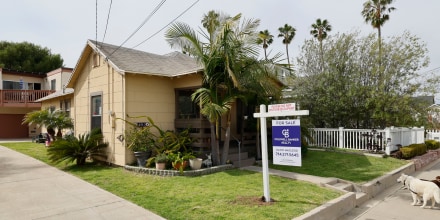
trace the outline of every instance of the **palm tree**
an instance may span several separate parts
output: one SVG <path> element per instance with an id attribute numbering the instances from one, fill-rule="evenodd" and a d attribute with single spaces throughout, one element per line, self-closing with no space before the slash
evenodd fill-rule
<path id="1" fill-rule="evenodd" d="M 73 122 L 72 120 L 65 112 L 58 110 L 52 112 L 47 109 L 43 109 L 45 110 L 34 111 L 27 113 L 24 118 L 22 124 L 26 124 L 30 125 L 34 124 L 38 127 L 44 126 L 46 127 L 48 131 L 54 129 L 58 129 L 57 135 L 55 135 L 59 138 L 62 137 L 62 130 L 68 128 L 73 128 Z"/>
<path id="2" fill-rule="evenodd" d="M 322 20 L 319 18 L 318 18 L 315 23 L 311 25 L 312 27 L 312 31 L 311 29 L 310 34 L 318 40 L 320 44 L 321 62 L 321 70 L 323 70 L 324 63 L 324 59 L 323 46 L 322 42 L 326 37 L 327 39 L 327 32 L 330 32 L 332 28 L 328 21 L 326 19 Z"/>
<path id="3" fill-rule="evenodd" d="M 259 32 L 256 44 L 262 44 L 264 51 L 265 58 L 267 61 L 267 55 L 266 51 L 268 47 L 272 42 L 273 44 L 273 35 L 271 35 L 267 29 L 263 31 L 261 31 Z"/>
<path id="4" fill-rule="evenodd" d="M 390 18 L 388 13 L 396 9 L 393 7 L 387 7 L 394 1 L 392 0 L 367 0 L 363 5 L 363 9 L 361 13 L 364 18 L 366 23 L 370 23 L 373 27 L 373 28 L 377 28 L 378 32 L 379 58 L 379 64 L 381 61 L 381 28 L 384 24 Z"/>
<path id="5" fill-rule="evenodd" d="M 183 23 L 175 23 L 167 30 L 166 35 L 167 40 L 171 47 L 189 47 L 191 52 L 194 56 L 203 66 L 204 70 L 202 78 L 202 87 L 195 92 L 192 97 L 194 101 L 200 104 L 201 108 L 201 113 L 209 119 L 211 128 L 211 140 L 212 156 L 214 164 L 224 164 L 228 155 L 230 134 L 231 114 L 230 109 L 232 105 L 244 90 L 249 90 L 259 85 L 259 89 L 254 91 L 254 94 L 265 95 L 265 91 L 269 91 L 279 87 L 266 85 L 273 82 L 272 80 L 260 80 L 266 72 L 264 71 L 248 71 L 255 65 L 262 65 L 262 62 L 256 62 L 258 56 L 256 40 L 256 30 L 260 20 L 245 20 L 241 22 L 241 14 L 232 17 L 228 16 L 217 16 L 213 13 L 208 13 L 205 17 L 202 22 L 206 28 L 208 33 L 202 33 L 209 43 L 203 42 L 192 28 Z M 222 117 L 226 117 L 226 131 L 221 163 L 219 158 L 220 120 Z M 210 26 L 206 24 L 216 24 L 216 27 Z M 210 20 L 215 18 L 215 22 Z"/>
<path id="6" fill-rule="evenodd" d="M 288 65 L 289 71 L 291 68 L 289 54 L 288 50 L 288 46 L 292 41 L 295 35 L 296 31 L 296 29 L 291 26 L 287 24 L 286 24 L 282 27 L 281 27 L 278 29 L 280 33 L 279 33 L 278 37 L 282 37 L 283 39 L 282 43 L 286 45 L 286 50 Z"/>

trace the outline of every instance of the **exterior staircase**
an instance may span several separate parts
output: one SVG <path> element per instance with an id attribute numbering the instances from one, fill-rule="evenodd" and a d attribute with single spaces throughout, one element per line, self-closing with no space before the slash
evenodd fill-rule
<path id="1" fill-rule="evenodd" d="M 330 178 L 328 182 L 324 183 L 327 187 L 335 188 L 335 189 L 346 192 L 351 192 L 355 193 L 356 197 L 356 207 L 360 206 L 362 203 L 366 202 L 369 198 L 369 196 L 361 190 L 359 186 L 358 186 L 354 183 L 344 180 L 336 178 Z"/>

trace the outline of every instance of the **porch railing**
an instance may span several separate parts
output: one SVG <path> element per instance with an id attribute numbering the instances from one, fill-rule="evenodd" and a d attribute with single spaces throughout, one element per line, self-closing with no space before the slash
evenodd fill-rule
<path id="1" fill-rule="evenodd" d="M 312 138 L 310 145 L 322 147 L 333 147 L 357 150 L 383 150 L 388 154 L 393 151 L 398 149 L 398 146 L 405 146 L 417 143 L 423 143 L 425 139 L 424 136 L 425 130 L 423 127 L 417 128 L 403 128 L 389 127 L 381 130 L 365 129 L 345 129 L 342 127 L 338 128 L 311 128 L 310 131 Z"/>
<path id="2" fill-rule="evenodd" d="M 9 104 L 13 105 L 16 104 L 20 104 L 35 103 L 35 101 L 46 96 L 56 91 L 52 90 L 0 90 L 0 105 L 3 106 Z"/>

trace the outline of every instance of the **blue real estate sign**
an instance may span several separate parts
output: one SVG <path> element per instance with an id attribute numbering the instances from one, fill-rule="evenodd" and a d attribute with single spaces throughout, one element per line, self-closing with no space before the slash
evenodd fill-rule
<path id="1" fill-rule="evenodd" d="M 300 124 L 300 120 L 272 120 L 272 134 L 273 156 L 273 162 L 274 164 L 294 166 L 302 166 L 301 155 L 301 143 Z"/>

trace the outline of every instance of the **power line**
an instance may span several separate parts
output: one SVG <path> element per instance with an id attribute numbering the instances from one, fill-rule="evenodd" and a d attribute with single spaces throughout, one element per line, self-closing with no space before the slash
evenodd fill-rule
<path id="1" fill-rule="evenodd" d="M 96 4 L 95 7 L 95 40 L 97 43 L 98 28 L 98 0 L 96 0 L 95 3 Z"/>
<path id="2" fill-rule="evenodd" d="M 425 71 L 423 74 L 435 72 L 435 71 L 440 70 L 440 67 L 436 67 L 436 68 L 429 70 Z"/>
<path id="3" fill-rule="evenodd" d="M 166 1 L 167 0 L 162 0 L 156 7 L 149 15 L 141 24 L 126 40 L 111 53 L 109 55 L 107 58 L 108 58 L 124 45 L 128 40 L 136 34 L 149 19 L 157 12 Z"/>
<path id="4" fill-rule="evenodd" d="M 162 28 L 153 34 L 143 41 L 131 48 L 135 48 L 139 46 L 147 41 L 159 33 L 175 21 L 179 18 L 189 10 L 197 3 L 201 0 L 196 0 L 196 1 L 180 14 L 170 22 Z"/>
<path id="5" fill-rule="evenodd" d="M 107 19 L 106 24 L 104 35 L 102 41 L 103 43 L 106 35 L 106 34 L 108 26 L 110 14 L 112 5 L 112 0 L 110 1 L 110 5 L 109 7 Z"/>

